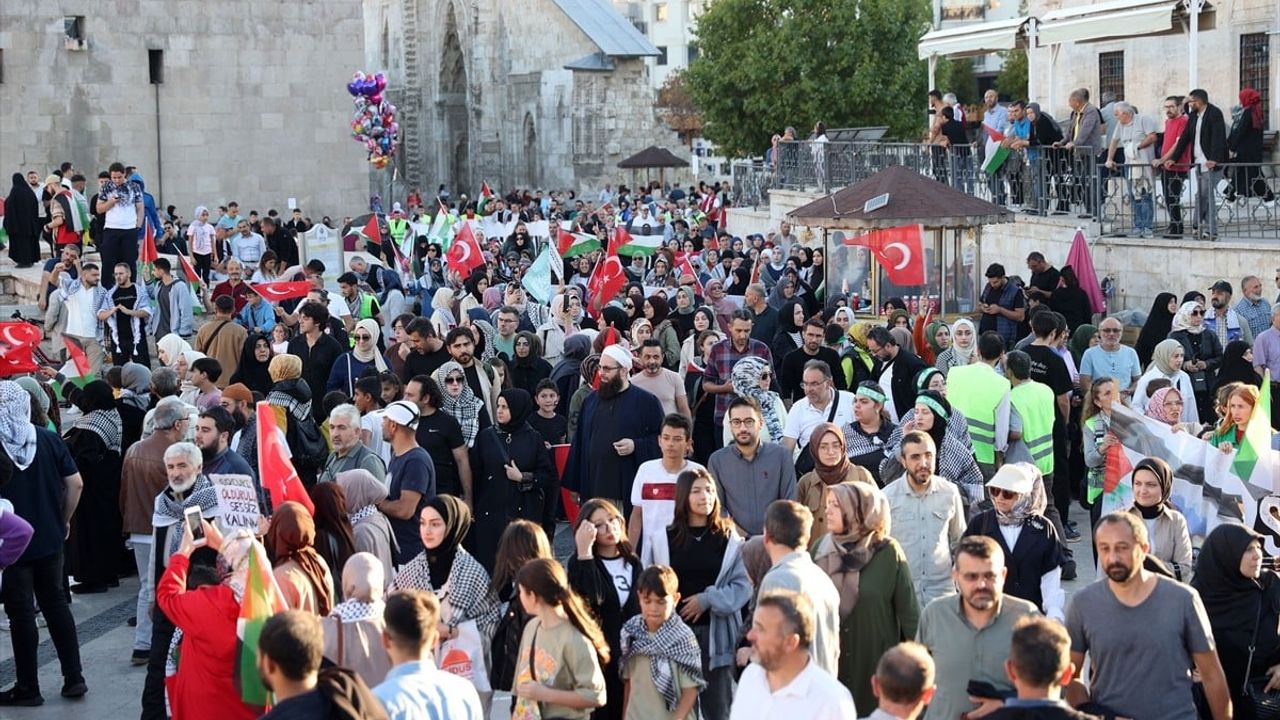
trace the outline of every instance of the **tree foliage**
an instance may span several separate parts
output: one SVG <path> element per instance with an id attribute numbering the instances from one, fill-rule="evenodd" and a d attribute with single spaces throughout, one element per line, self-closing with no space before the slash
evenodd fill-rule
<path id="1" fill-rule="evenodd" d="M 658 92 L 655 107 L 661 120 L 678 133 L 682 140 L 687 146 L 695 138 L 701 135 L 704 122 L 702 114 L 693 101 L 683 72 L 671 72 Z"/>
<path id="2" fill-rule="evenodd" d="M 949 92 L 954 93 L 961 105 L 969 106 L 977 103 L 977 82 L 973 70 L 973 62 L 971 58 L 963 57 L 950 60 L 950 68 L 947 79 L 947 83 L 942 89 L 943 93 Z"/>
<path id="3" fill-rule="evenodd" d="M 789 125 L 796 127 L 798 138 L 807 137 L 815 122 L 823 121 L 828 128 L 887 125 L 893 137 L 915 137 L 924 129 L 927 64 L 917 58 L 916 44 L 929 25 L 929 0 L 715 0 L 699 18 L 696 33 L 701 54 L 685 73 L 693 103 L 703 111 L 704 135 L 731 156 L 760 155 L 769 144 L 771 136 Z"/>
<path id="4" fill-rule="evenodd" d="M 1003 65 L 996 79 L 996 87 L 1000 94 L 1010 100 L 1023 99 L 1028 99 L 1028 61 L 1026 51 L 1022 49 L 1015 49 L 1000 54 L 1003 60 Z"/>

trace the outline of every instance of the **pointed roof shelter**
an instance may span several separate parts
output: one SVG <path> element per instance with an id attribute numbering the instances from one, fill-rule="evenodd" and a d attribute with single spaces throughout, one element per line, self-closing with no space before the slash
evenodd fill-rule
<path id="1" fill-rule="evenodd" d="M 861 230 L 894 227 L 906 224 L 921 224 L 927 227 L 965 227 L 1014 222 L 1014 214 L 1005 208 L 954 189 L 947 185 L 925 177 L 905 166 L 891 166 L 858 183 L 806 204 L 789 213 L 790 220 L 798 225 L 823 227 L 829 229 Z"/>
<path id="2" fill-rule="evenodd" d="M 667 149 L 651 145 L 647 148 L 619 162 L 618 167 L 624 169 L 635 169 L 681 167 L 687 167 L 690 163 L 677 156 Z"/>

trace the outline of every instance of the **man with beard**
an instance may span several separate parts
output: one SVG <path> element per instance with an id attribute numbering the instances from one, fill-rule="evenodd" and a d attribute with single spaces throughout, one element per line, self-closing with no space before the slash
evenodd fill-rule
<path id="1" fill-rule="evenodd" d="M 121 366 L 132 361 L 149 367 L 148 343 L 145 330 L 151 314 L 151 302 L 148 290 L 144 284 L 132 282 L 129 265 L 118 263 L 113 270 L 115 284 L 100 300 L 100 305 L 96 308 L 98 319 L 106 322 L 106 330 L 109 335 L 105 343 L 111 350 L 113 364 Z"/>
<path id="2" fill-rule="evenodd" d="M 1250 324 L 1238 315 L 1232 307 L 1233 286 L 1227 280 L 1219 280 L 1211 288 L 1210 302 L 1213 312 L 1206 312 L 1203 323 L 1205 329 L 1215 334 L 1224 349 L 1233 340 L 1244 340 L 1246 344 L 1253 345 L 1254 335 Z"/>
<path id="3" fill-rule="evenodd" d="M 660 342 L 651 338 L 642 344 L 639 355 L 642 371 L 631 378 L 633 384 L 655 396 L 661 404 L 664 414 L 679 414 L 693 421 L 683 381 L 677 373 L 663 367 L 663 350 Z"/>
<path id="4" fill-rule="evenodd" d="M 197 421 L 196 432 L 196 444 L 201 449 L 203 470 L 206 475 L 232 474 L 249 476 L 256 479 L 256 474 L 245 460 L 238 454 L 229 448 L 230 439 L 236 428 L 236 423 L 230 412 L 218 405 L 201 413 Z"/>
<path id="5" fill-rule="evenodd" d="M 451 358 L 443 340 L 439 338 L 429 318 L 416 317 L 407 325 L 406 330 L 409 337 L 408 342 L 401 344 L 398 350 L 403 361 L 403 373 L 400 379 L 406 383 L 412 378 L 420 375 L 429 377 L 438 368 Z"/>
<path id="6" fill-rule="evenodd" d="M 725 512 L 732 518 L 739 532 L 747 538 L 763 534 L 768 506 L 775 501 L 793 499 L 796 495 L 796 478 L 792 452 L 781 444 L 761 441 L 760 434 L 764 424 L 761 408 L 752 398 L 735 397 L 730 404 L 726 420 L 733 434 L 734 444 L 717 450 L 709 457 L 707 467 L 719 484 Z"/>
<path id="7" fill-rule="evenodd" d="M 922 608 L 934 599 L 952 593 L 955 587 L 950 577 L 952 550 L 964 534 L 966 519 L 960 494 L 955 484 L 935 473 L 936 444 L 928 433 L 916 430 L 905 433 L 899 447 L 899 457 L 905 472 L 902 476 L 887 483 L 883 491 L 890 508 L 892 537 L 899 542 L 907 559 L 913 586 Z"/>
<path id="8" fill-rule="evenodd" d="M 85 353 L 89 362 L 89 376 L 98 377 L 106 359 L 101 323 L 97 311 L 108 291 L 100 286 L 100 273 L 98 265 L 91 263 L 81 264 L 80 258 L 76 257 L 74 262 L 78 270 L 78 277 L 67 274 L 58 278 L 67 318 L 63 336 L 76 340 Z"/>
<path id="9" fill-rule="evenodd" d="M 624 518 L 630 515 L 632 486 L 637 469 L 643 463 L 661 456 L 657 440 L 664 416 L 660 401 L 647 391 L 630 386 L 629 375 L 633 362 L 632 354 L 620 345 L 611 345 L 603 349 L 599 363 L 600 388 L 586 398 L 574 435 L 562 484 L 582 497 L 608 499 L 623 510 Z"/>
<path id="10" fill-rule="evenodd" d="M 344 403 L 331 410 L 328 420 L 330 444 L 333 450 L 329 455 L 324 467 L 318 477 L 318 482 L 333 481 L 339 473 L 360 468 L 366 470 L 381 482 L 385 481 L 386 468 L 381 458 L 362 443 L 361 436 L 361 412 L 353 405 Z"/>
<path id="11" fill-rule="evenodd" d="M 491 366 L 475 358 L 475 338 L 470 328 L 459 326 L 449 331 L 445 339 L 445 345 L 451 358 L 463 367 L 467 383 L 476 397 L 481 399 L 484 405 L 481 411 L 487 417 L 490 424 L 495 416 L 495 402 L 500 389 L 495 386 L 496 376 Z M 487 426 L 483 416 L 480 425 Z"/>
<path id="12" fill-rule="evenodd" d="M 993 539 L 981 536 L 968 536 L 957 544 L 952 578 L 959 592 L 941 597 L 931 602 L 920 615 L 917 640 L 928 648 L 936 664 L 937 690 L 927 712 L 930 718 L 957 718 L 966 713 L 986 714 L 1001 704 L 1000 700 L 972 697 L 969 692 L 971 685 L 989 686 L 990 695 L 1012 696 L 1013 688 L 1004 670 L 1004 661 L 1008 655 L 1015 626 L 1022 617 L 1039 614 L 1034 604 L 1002 593 L 1007 572 L 1003 551 Z"/>
<path id="13" fill-rule="evenodd" d="M 203 472 L 201 449 L 191 442 L 178 442 L 168 447 L 164 454 L 168 486 L 154 499 L 152 549 L 153 562 L 149 574 L 139 579 L 154 588 L 181 543 L 185 509 L 199 506 L 203 519 L 210 520 L 220 515 L 214 486 Z M 163 720 L 167 718 L 164 681 L 169 649 L 175 629 L 174 625 L 158 606 L 153 608 L 153 626 L 147 670 L 142 697 L 142 720 Z"/>
<path id="14" fill-rule="evenodd" d="M 1218 656 L 1208 616 L 1196 590 L 1144 568 L 1144 559 L 1150 548 L 1147 529 L 1140 518 L 1125 511 L 1102 516 L 1094 531 L 1098 564 L 1107 577 L 1075 593 L 1066 611 L 1066 626 L 1071 638 L 1071 659 L 1077 674 L 1068 689 L 1068 698 L 1078 701 L 1085 697 L 1119 716 L 1190 720 L 1199 717 L 1193 698 L 1190 666 L 1198 672 L 1206 701 L 1215 720 L 1232 717 L 1230 694 Z M 1087 682 L 1080 675 L 1086 653 L 1090 655 L 1092 672 Z"/>

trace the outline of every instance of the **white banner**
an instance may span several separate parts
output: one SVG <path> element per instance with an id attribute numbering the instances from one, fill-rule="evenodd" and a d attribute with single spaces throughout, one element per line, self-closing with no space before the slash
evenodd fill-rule
<path id="1" fill-rule="evenodd" d="M 208 476 L 214 487 L 221 515 L 217 520 L 221 532 L 225 535 L 240 529 L 247 529 L 256 534 L 258 530 L 260 514 L 256 484 L 253 478 L 245 475 L 223 474 L 217 474 Z M 282 497 L 278 502 L 284 502 Z"/>

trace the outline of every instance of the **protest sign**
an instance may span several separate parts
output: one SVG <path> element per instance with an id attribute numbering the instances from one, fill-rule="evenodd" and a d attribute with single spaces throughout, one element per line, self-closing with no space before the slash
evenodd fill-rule
<path id="1" fill-rule="evenodd" d="M 225 474 L 215 474 L 208 477 L 214 486 L 216 496 L 221 515 L 218 519 L 219 528 L 224 535 L 239 529 L 247 529 L 256 534 L 258 530 L 260 514 L 256 482 L 247 475 Z"/>

